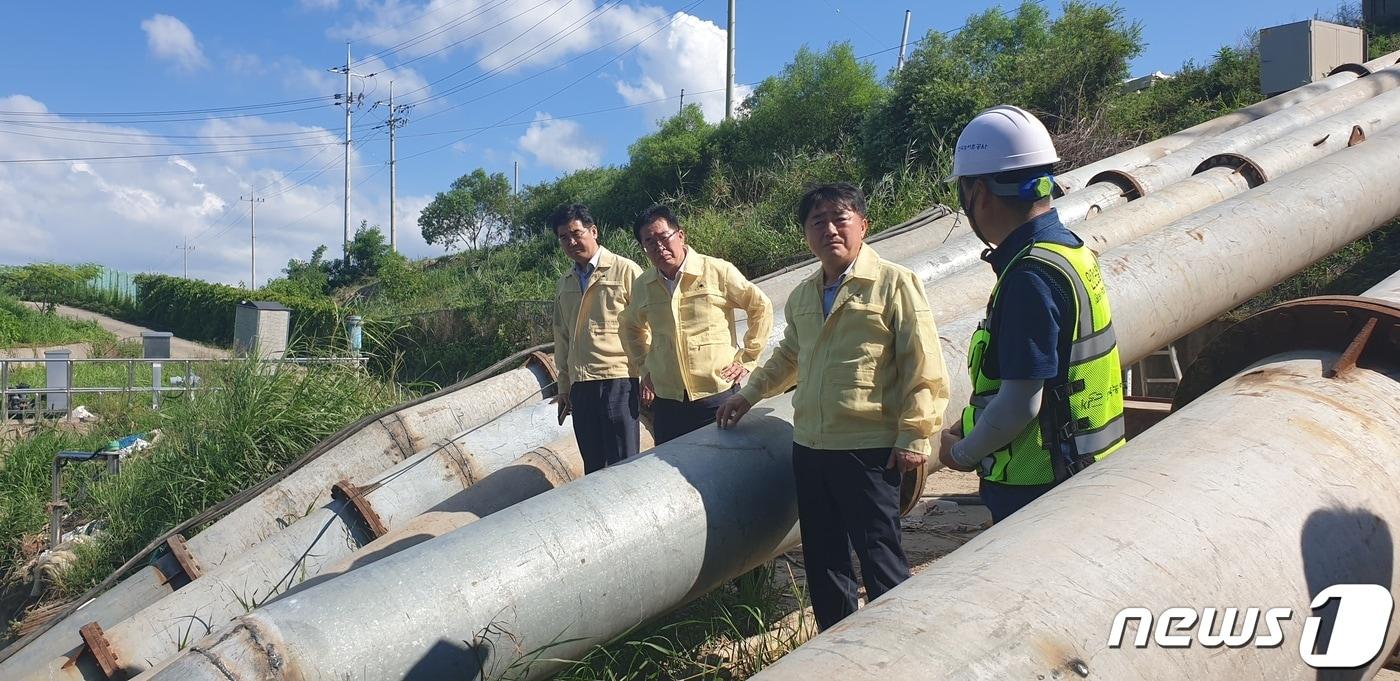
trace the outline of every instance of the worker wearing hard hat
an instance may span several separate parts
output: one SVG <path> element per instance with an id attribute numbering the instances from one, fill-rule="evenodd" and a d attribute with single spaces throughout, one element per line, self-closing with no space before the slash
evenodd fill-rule
<path id="1" fill-rule="evenodd" d="M 772 306 L 768 297 L 730 262 L 699 253 L 687 244 L 685 231 L 669 208 L 657 204 L 641 214 L 634 223 L 633 232 L 653 266 L 636 279 L 630 301 L 619 319 L 622 343 L 632 365 L 641 372 L 641 403 L 652 407 L 654 442 L 659 445 L 714 422 L 717 407 L 738 389 L 763 350 L 773 323 Z M 748 324 L 741 344 L 737 342 L 735 311 L 744 311 Z"/>
<path id="2" fill-rule="evenodd" d="M 1124 444 L 1122 381 L 1106 289 L 1094 255 L 1060 220 L 1052 204 L 1052 165 L 1060 161 L 1048 131 L 1036 117 L 1014 106 L 996 106 L 977 115 L 963 131 L 957 142 L 952 177 L 971 227 L 990 248 L 982 255 L 998 276 L 982 322 L 974 334 L 968 354 L 973 393 L 959 423 L 942 434 L 939 461 L 956 470 L 980 472 L 980 496 L 998 522 L 1080 470 Z"/>
<path id="3" fill-rule="evenodd" d="M 901 545 L 899 520 L 902 473 L 922 469 L 932 452 L 948 397 L 948 381 L 934 322 L 921 282 L 910 270 L 883 259 L 863 240 L 868 227 L 863 194 L 851 184 L 841 183 L 813 187 L 801 199 L 797 214 L 809 247 L 822 265 L 791 292 L 784 311 L 787 322 L 782 341 L 744 387 L 720 407 L 717 416 L 720 428 L 732 428 L 757 401 L 780 394 L 794 385 L 792 461 L 808 591 L 819 629 L 826 629 L 855 611 L 859 602 L 851 551 L 859 558 L 868 601 L 876 599 L 909 577 L 911 571 Z"/>

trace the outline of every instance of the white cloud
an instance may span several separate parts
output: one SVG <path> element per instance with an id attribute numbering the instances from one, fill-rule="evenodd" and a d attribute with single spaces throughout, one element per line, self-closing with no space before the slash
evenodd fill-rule
<path id="1" fill-rule="evenodd" d="M 234 53 L 228 60 L 228 67 L 230 71 L 242 76 L 260 76 L 266 73 L 267 70 L 261 58 L 257 55 L 249 53 Z"/>
<path id="2" fill-rule="evenodd" d="M 230 135 L 211 147 L 168 146 L 179 140 L 150 137 L 152 131 L 134 127 L 86 124 L 79 140 L 54 140 L 17 136 L 0 136 L 0 158 L 55 158 L 204 151 L 273 144 L 324 145 L 249 154 L 170 156 L 162 160 L 0 164 L 0 234 L 4 234 L 0 264 L 16 264 L 35 261 L 96 262 L 127 272 L 181 273 L 179 244 L 188 236 L 196 250 L 188 255 L 191 276 L 232 284 L 248 279 L 248 203 L 238 201 L 254 187 L 266 201 L 257 206 L 258 280 L 279 275 L 288 258 L 307 258 L 316 246 L 326 244 L 334 258 L 340 248 L 342 224 L 342 153 L 338 131 L 254 118 L 208 120 L 195 131 L 201 135 Z M 352 229 L 363 219 L 388 227 L 387 175 L 365 156 L 376 147 L 368 145 L 352 154 L 353 171 Z M 431 197 L 400 197 L 397 207 L 399 249 L 412 256 L 441 253 L 423 242 L 415 222 L 418 213 Z M 0 110 L 43 112 L 43 104 L 23 95 L 0 97 Z M 115 147 L 80 139 L 116 139 L 146 142 Z M 53 125 L 79 125 L 56 116 Z"/>
<path id="3" fill-rule="evenodd" d="M 554 119 L 545 113 L 537 113 L 533 122 L 518 141 L 520 149 L 534 157 L 539 164 L 563 171 L 572 171 L 599 165 L 603 151 L 602 145 L 586 138 L 580 125 L 575 121 Z"/>
<path id="4" fill-rule="evenodd" d="M 141 27 L 146 34 L 149 49 L 155 57 L 172 61 L 180 70 L 193 71 L 207 66 L 207 60 L 189 28 L 180 20 L 172 16 L 157 13 L 151 18 L 141 22 Z"/>
<path id="5" fill-rule="evenodd" d="M 634 82 L 616 81 L 617 91 L 628 104 L 638 104 L 668 97 L 678 97 L 682 89 L 686 90 L 686 101 L 699 104 L 707 120 L 714 122 L 724 118 L 724 96 L 727 42 L 725 30 L 712 22 L 678 11 L 661 33 L 640 45 L 637 61 L 642 75 Z M 674 115 L 677 102 L 669 100 L 648 105 L 645 109 L 656 118 Z M 736 104 L 751 92 L 751 87 L 736 86 Z"/>
<path id="6" fill-rule="evenodd" d="M 423 5 L 391 0 L 365 3 L 368 17 L 328 32 L 335 39 L 360 39 L 380 47 L 396 46 L 411 40 L 417 41 L 396 53 L 396 61 L 432 54 L 442 60 L 463 51 L 477 57 L 479 70 L 500 69 L 503 73 L 556 62 L 562 57 L 592 49 L 666 16 L 665 10 L 651 6 L 634 6 L 591 0 L 554 0 L 500 3 L 493 0 L 431 0 Z M 644 38 L 648 31 L 640 31 L 619 41 L 615 49 L 619 52 Z"/>
<path id="7" fill-rule="evenodd" d="M 299 0 L 300 7 L 310 10 L 329 10 L 338 8 L 339 4 L 339 0 Z"/>

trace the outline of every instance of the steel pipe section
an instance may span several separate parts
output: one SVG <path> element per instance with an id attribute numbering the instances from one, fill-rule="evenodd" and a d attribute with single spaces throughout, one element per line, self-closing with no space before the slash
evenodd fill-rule
<path id="1" fill-rule="evenodd" d="M 1106 170 L 1129 170 L 1151 163 L 1187 146 L 1254 121 L 1355 81 L 1359 72 L 1374 72 L 1400 63 L 1400 51 L 1367 62 L 1355 70 L 1345 70 L 1341 67 L 1328 77 L 1181 131 L 1062 174 L 1057 175 L 1057 183 L 1064 192 L 1073 193 L 1089 185 L 1093 177 Z"/>
<path id="2" fill-rule="evenodd" d="M 348 574 L 270 604 L 182 655 L 154 679 L 225 679 L 224 672 L 265 674 L 262 678 L 427 678 L 448 668 L 461 675 L 494 671 L 535 658 L 570 658 L 640 622 L 663 613 L 796 544 L 790 463 L 790 402 L 782 397 L 761 403 L 737 432 L 704 429 L 655 449 L 656 454 L 594 475 Z M 1110 253 L 1103 260 L 1124 362 L 1130 363 L 1400 213 L 1400 193 L 1376 190 L 1400 165 L 1395 136 L 1387 133 Z M 951 414 L 958 410 L 970 392 L 961 367 L 967 341 L 981 315 L 972 312 L 940 328 L 952 385 Z M 511 670 L 522 678 L 535 678 L 558 667 L 539 659 L 529 670 Z"/>
<path id="3" fill-rule="evenodd" d="M 1344 359 L 1331 349 L 1296 350 L 1262 360 L 1207 392 L 1115 453 L 991 529 L 755 677 L 769 681 L 820 677 L 880 680 L 909 677 L 964 679 L 1048 678 L 1369 679 L 1379 670 L 1400 634 L 1400 611 L 1389 609 L 1377 620 L 1387 625 L 1371 659 L 1346 661 L 1342 669 L 1318 670 L 1305 664 L 1303 655 L 1315 653 L 1304 627 L 1319 593 L 1336 584 L 1371 584 L 1397 591 L 1396 529 L 1400 520 L 1400 410 L 1375 406 L 1400 404 L 1400 354 L 1389 353 L 1389 362 L 1345 368 L 1335 378 L 1326 377 Z M 1275 647 L 1203 645 L 1221 626 L 1194 621 L 1201 608 L 1227 608 L 1290 608 L 1291 617 L 1281 623 L 1282 645 Z M 1399 273 L 1364 295 L 1390 302 L 1392 319 L 1400 319 Z M 1111 639 L 1122 609 L 1141 608 L 1157 619 L 1126 624 L 1118 646 Z M 1193 619 L 1173 625 L 1167 611 L 1185 607 Z M 1171 634 L 1181 634 L 1187 646 L 1168 648 L 1158 643 Z M 1226 633 L 1264 630 L 1244 623 Z"/>
<path id="4" fill-rule="evenodd" d="M 1348 147 L 1364 143 L 1367 136 L 1375 136 L 1400 121 L 1400 90 L 1392 90 L 1326 119 L 1292 132 L 1243 154 L 1227 154 L 1214 157 L 1203 164 L 1200 173 L 1112 210 L 1095 219 L 1079 223 L 1072 228 L 1096 253 L 1102 253 L 1147 235 L 1168 224 L 1240 194 L 1272 178 L 1278 178 Z M 938 295 L 929 299 L 936 318 L 948 318 L 983 304 L 996 279 L 990 268 L 983 266 L 960 271 L 937 283 Z"/>
<path id="5" fill-rule="evenodd" d="M 738 433 L 705 428 L 654 449 L 656 453 L 604 470 L 325 583 L 289 595 L 237 620 L 226 632 L 209 637 L 153 675 L 154 679 L 203 679 L 494 678 L 524 657 L 565 658 L 583 653 L 591 645 L 701 595 L 795 544 L 795 504 L 788 461 L 791 447 L 790 406 L 761 404 Z M 534 677 L 559 665 L 543 661 L 529 669 L 511 669 L 512 677 Z"/>
<path id="6" fill-rule="evenodd" d="M 440 441 L 362 485 L 340 484 L 340 495 L 257 545 L 230 557 L 223 564 L 177 591 L 104 630 L 101 643 L 131 676 L 178 652 L 181 642 L 196 640 L 305 580 L 391 529 L 401 527 L 508 466 L 520 447 L 533 448 L 571 435 L 571 423 L 558 426 L 555 405 L 539 400 L 527 408 L 517 409 L 488 424 Z M 68 665 L 68 657 L 57 657 L 28 677 L 35 679 L 107 679 L 96 655 L 81 655 L 76 665 Z M 511 493 L 496 484 L 495 500 L 505 502 Z M 480 511 L 495 510 L 486 504 L 479 504 Z M 515 475 L 510 480 L 519 483 L 527 478 Z"/>
<path id="7" fill-rule="evenodd" d="M 1329 116 L 1351 108 L 1400 85 L 1400 67 L 1390 67 L 1293 106 L 1180 149 L 1149 164 L 1131 169 L 1107 169 L 1095 175 L 1084 189 L 1064 197 L 1056 203 L 1065 222 L 1077 222 L 1093 218 L 1104 210 L 1146 196 L 1193 174 L 1202 161 L 1220 154 L 1246 151 Z"/>
<path id="8" fill-rule="evenodd" d="M 484 424 L 537 394 L 551 390 L 554 382 L 553 367 L 546 362 L 532 360 L 525 366 L 470 385 L 451 386 L 432 396 L 406 404 L 368 423 L 359 423 L 327 439 L 338 442 L 324 453 L 185 542 L 190 556 L 205 572 L 217 568 L 227 557 L 237 555 L 280 530 L 290 518 L 299 518 L 308 509 L 327 502 L 331 486 L 339 480 L 368 478 L 408 457 L 434 440 Z M 164 572 L 146 566 L 103 593 L 79 611 L 54 624 L 0 662 L 0 678 L 18 678 L 60 656 L 68 655 L 80 645 L 79 628 L 91 621 L 108 628 L 164 596 L 189 579 L 178 564 Z"/>

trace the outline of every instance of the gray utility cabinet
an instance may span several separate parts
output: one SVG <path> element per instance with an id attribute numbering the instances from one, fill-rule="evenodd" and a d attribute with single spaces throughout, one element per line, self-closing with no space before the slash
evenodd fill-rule
<path id="1" fill-rule="evenodd" d="M 247 356 L 255 352 L 258 357 L 264 359 L 282 359 L 286 353 L 290 327 L 291 310 L 279 303 L 271 301 L 243 301 L 237 307 L 234 335 L 235 353 L 239 356 Z"/>
<path id="2" fill-rule="evenodd" d="M 1344 64 L 1362 64 L 1365 60 L 1365 36 L 1361 29 L 1315 20 L 1307 20 L 1259 30 L 1259 51 L 1261 63 L 1260 86 L 1265 96 L 1273 96 L 1324 78 Z"/>

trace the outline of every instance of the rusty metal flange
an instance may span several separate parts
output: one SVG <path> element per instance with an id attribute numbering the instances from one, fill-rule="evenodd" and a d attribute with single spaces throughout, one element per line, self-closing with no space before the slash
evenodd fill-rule
<path id="1" fill-rule="evenodd" d="M 187 549 L 185 537 L 179 533 L 169 538 L 166 543 L 171 553 L 175 558 L 181 569 L 189 580 L 198 579 L 202 574 L 202 568 L 191 552 Z"/>
<path id="2" fill-rule="evenodd" d="M 104 675 L 113 681 L 121 681 L 127 678 L 126 674 L 120 664 L 118 657 L 112 649 L 101 626 L 96 622 L 90 622 L 80 628 L 79 633 L 88 651 L 92 653 Z"/>
<path id="3" fill-rule="evenodd" d="M 1130 171 L 1116 170 L 1107 170 L 1094 175 L 1085 186 L 1089 186 L 1102 182 L 1109 182 L 1118 186 L 1122 190 L 1122 195 L 1130 201 L 1141 197 L 1146 194 L 1142 186 Z"/>
<path id="4" fill-rule="evenodd" d="M 1357 366 L 1393 365 L 1400 361 L 1400 305 L 1377 299 L 1353 296 L 1320 296 L 1287 302 L 1254 315 L 1234 325 L 1211 341 L 1185 372 L 1177 390 L 1172 410 L 1179 409 L 1255 362 L 1280 353 L 1304 350 L 1329 350 L 1341 353 L 1335 363 L 1324 371 L 1325 377 L 1334 378 Z"/>
<path id="5" fill-rule="evenodd" d="M 388 531 L 387 527 L 364 495 L 363 490 L 347 480 L 342 480 L 332 485 L 332 497 L 338 501 L 346 501 L 352 507 L 363 523 L 364 528 L 372 535 L 372 540 L 384 536 Z"/>

